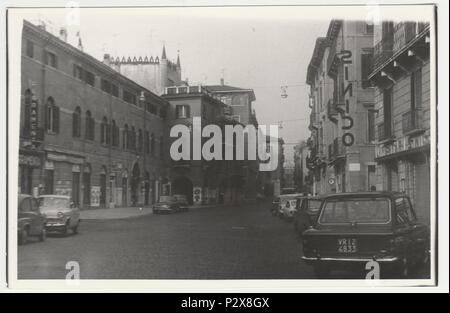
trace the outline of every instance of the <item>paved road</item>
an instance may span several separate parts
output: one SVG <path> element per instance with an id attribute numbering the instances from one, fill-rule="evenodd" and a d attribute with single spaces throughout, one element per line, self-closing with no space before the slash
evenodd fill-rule
<path id="1" fill-rule="evenodd" d="M 56 235 L 50 236 L 44 243 L 33 241 L 24 246 L 19 246 L 18 254 L 19 262 L 18 267 L 19 279 L 45 278 L 50 279 L 64 279 L 66 275 L 65 264 L 70 261 L 77 261 L 80 265 L 81 279 L 301 279 L 313 279 L 314 275 L 310 267 L 301 262 L 301 243 L 294 234 L 291 224 L 271 216 L 268 208 L 254 205 L 238 207 L 224 207 L 197 209 L 189 212 L 169 215 L 149 215 L 136 218 L 117 220 L 91 220 L 83 222 L 79 234 L 66 237 Z M 338 274 L 333 278 L 360 278 L 346 275 Z"/>

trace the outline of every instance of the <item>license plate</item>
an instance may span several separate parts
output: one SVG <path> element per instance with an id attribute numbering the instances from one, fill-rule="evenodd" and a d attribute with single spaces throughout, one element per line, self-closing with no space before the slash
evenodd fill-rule
<path id="1" fill-rule="evenodd" d="M 353 238 L 343 238 L 337 240 L 337 249 L 339 253 L 356 253 L 357 251 L 357 240 Z"/>

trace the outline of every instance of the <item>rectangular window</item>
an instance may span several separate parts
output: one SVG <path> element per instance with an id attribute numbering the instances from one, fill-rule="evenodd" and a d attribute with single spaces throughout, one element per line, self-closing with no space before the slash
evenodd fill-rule
<path id="1" fill-rule="evenodd" d="M 101 90 L 108 93 L 111 93 L 111 83 L 108 81 L 104 79 L 101 79 Z"/>
<path id="2" fill-rule="evenodd" d="M 50 66 L 54 68 L 57 68 L 58 66 L 57 58 L 56 54 L 52 53 L 53 52 L 46 51 L 45 54 L 45 58 L 44 62 L 45 64 Z"/>
<path id="3" fill-rule="evenodd" d="M 111 94 L 116 97 L 119 97 L 119 89 L 117 85 L 113 84 L 111 84 Z"/>
<path id="4" fill-rule="evenodd" d="M 78 79 L 83 80 L 83 70 L 81 66 L 74 64 L 73 67 L 73 76 Z"/>
<path id="5" fill-rule="evenodd" d="M 372 65 L 373 55 L 371 54 L 362 54 L 361 57 L 361 74 L 362 88 L 365 88 L 370 87 L 370 82 L 368 78 L 369 74 L 370 73 L 372 69 Z"/>
<path id="6" fill-rule="evenodd" d="M 234 121 L 240 122 L 240 117 L 241 119 L 240 115 L 235 115 L 233 116 L 233 120 L 236 120 Z"/>
<path id="7" fill-rule="evenodd" d="M 88 84 L 92 86 L 95 86 L 95 75 L 92 73 L 88 71 L 85 71 L 84 74 L 84 81 Z"/>
<path id="8" fill-rule="evenodd" d="M 136 96 L 132 93 L 128 91 L 124 90 L 123 93 L 123 100 L 127 102 L 135 105 L 136 103 Z"/>
<path id="9" fill-rule="evenodd" d="M 384 90 L 383 97 L 383 105 L 384 125 L 384 135 L 382 139 L 385 139 L 391 136 L 392 136 L 392 88 L 391 88 Z"/>
<path id="10" fill-rule="evenodd" d="M 34 56 L 34 43 L 32 41 L 28 40 L 26 42 L 26 55 L 31 58 L 35 57 Z"/>
<path id="11" fill-rule="evenodd" d="M 189 118 L 190 116 L 190 106 L 188 105 L 177 105 L 176 108 L 176 117 L 179 118 Z"/>
<path id="12" fill-rule="evenodd" d="M 375 141 L 375 113 L 373 110 L 369 110 L 368 113 L 368 142 L 371 143 Z"/>
<path id="13" fill-rule="evenodd" d="M 54 171 L 52 170 L 47 170 L 49 169 L 45 170 L 45 194 L 53 194 L 53 189 L 54 175 Z"/>
<path id="14" fill-rule="evenodd" d="M 411 108 L 412 110 L 423 107 L 422 106 L 422 71 L 420 67 L 419 69 L 413 72 L 411 76 Z"/>
<path id="15" fill-rule="evenodd" d="M 365 26 L 365 33 L 369 35 L 374 33 L 374 24 L 372 23 L 366 23 Z"/>

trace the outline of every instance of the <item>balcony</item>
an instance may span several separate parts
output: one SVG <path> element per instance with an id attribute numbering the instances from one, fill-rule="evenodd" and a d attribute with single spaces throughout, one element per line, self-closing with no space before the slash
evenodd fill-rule
<path id="1" fill-rule="evenodd" d="M 424 31 L 428 28 L 429 24 L 427 23 L 405 22 L 401 22 L 396 25 L 394 33 L 394 42 L 393 49 L 394 53 L 400 50 L 410 42 L 417 37 Z"/>
<path id="2" fill-rule="evenodd" d="M 408 112 L 407 112 L 402 115 L 402 129 L 404 134 L 406 135 L 410 135 L 424 131 L 423 130 L 422 121 L 421 117 L 421 113 L 422 113 L 420 109 L 415 109 Z"/>
<path id="3" fill-rule="evenodd" d="M 394 43 L 394 39 L 392 35 L 391 35 L 384 38 L 374 46 L 373 68 L 376 68 L 380 66 L 386 61 L 393 55 Z"/>

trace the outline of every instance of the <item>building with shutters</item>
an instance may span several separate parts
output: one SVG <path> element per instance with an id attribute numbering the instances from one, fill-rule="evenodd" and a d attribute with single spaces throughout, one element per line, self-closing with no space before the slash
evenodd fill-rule
<path id="1" fill-rule="evenodd" d="M 247 161 L 233 160 L 225 160 L 225 140 L 222 141 L 222 154 L 220 159 L 207 160 L 201 155 L 195 160 L 193 150 L 194 118 L 198 118 L 201 123 L 201 130 L 208 125 L 216 125 L 220 127 L 221 133 L 225 134 L 224 126 L 240 124 L 230 115 L 230 107 L 217 98 L 203 86 L 184 86 L 167 87 L 165 94 L 161 96 L 170 103 L 168 114 L 169 128 L 178 125 L 187 126 L 190 132 L 190 157 L 186 160 L 171 160 L 170 169 L 170 192 L 174 195 L 185 195 L 190 203 L 197 204 L 232 203 L 240 203 L 245 199 L 243 191 L 247 183 Z M 207 138 L 201 138 L 202 147 Z M 178 137 L 170 138 L 171 142 L 176 141 Z"/>
<path id="2" fill-rule="evenodd" d="M 375 119 L 374 102 L 374 89 L 370 84 L 368 77 L 371 66 L 373 50 L 373 26 L 361 21 L 331 20 L 326 36 L 317 39 L 311 60 L 308 67 L 306 80 L 310 88 L 310 94 L 309 105 L 311 109 L 309 127 L 311 134 L 307 142 L 310 152 L 306 160 L 309 171 L 308 182 L 312 187 L 312 193 L 320 195 L 337 192 L 351 192 L 372 190 L 376 188 L 375 161 L 375 146 L 374 123 Z"/>
<path id="3" fill-rule="evenodd" d="M 164 190 L 163 186 L 167 181 L 167 163 L 168 155 L 166 118 L 168 102 L 137 83 L 122 75 L 115 70 L 66 42 L 65 32 L 58 37 L 46 31 L 44 25 L 37 26 L 24 20 L 22 38 L 21 79 L 22 88 L 20 130 L 19 173 L 19 192 L 33 194 L 62 194 L 71 196 L 73 202 L 83 208 L 140 205 L 155 202 Z"/>
<path id="4" fill-rule="evenodd" d="M 430 213 L 430 138 L 431 134 L 430 121 L 430 23 L 404 22 L 384 22 L 375 26 L 374 49 L 374 64 L 373 69 L 369 77 L 376 86 L 375 99 L 375 108 L 377 112 L 375 137 L 376 141 L 377 183 L 377 189 L 393 191 L 399 191 L 407 193 L 415 206 L 416 212 L 422 220 L 429 221 Z"/>

